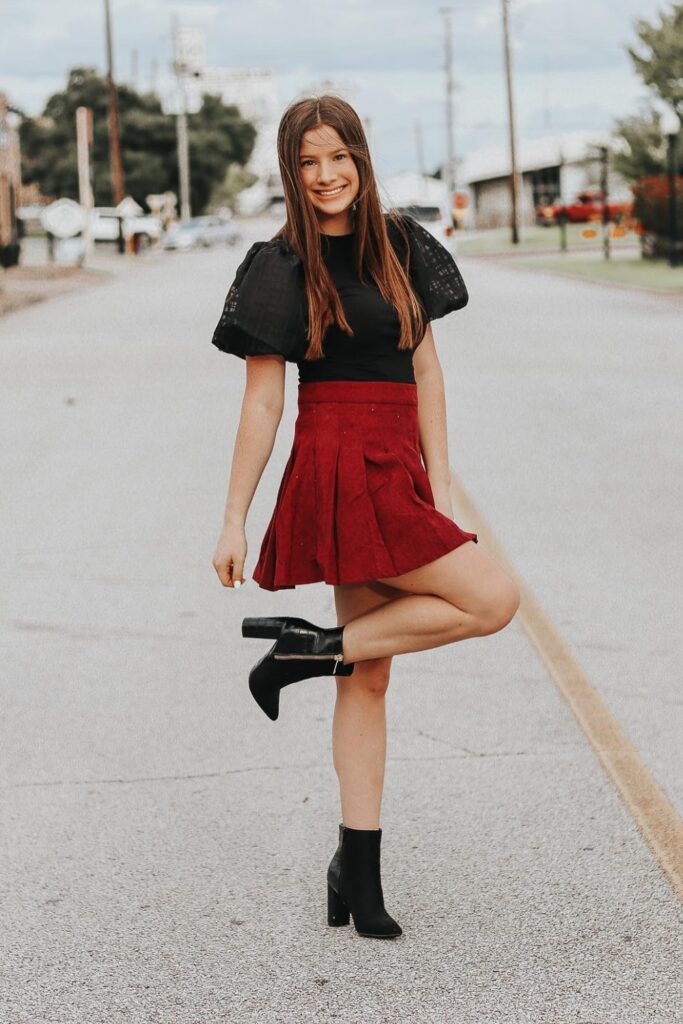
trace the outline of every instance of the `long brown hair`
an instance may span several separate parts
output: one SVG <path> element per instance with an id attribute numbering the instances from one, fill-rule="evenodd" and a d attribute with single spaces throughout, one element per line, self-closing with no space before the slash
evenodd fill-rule
<path id="1" fill-rule="evenodd" d="M 328 126 L 336 130 L 355 163 L 359 178 L 359 192 L 355 199 L 354 248 L 355 267 L 361 283 L 366 284 L 368 276 L 375 283 L 385 301 L 395 306 L 400 322 L 399 349 L 413 348 L 425 329 L 422 311 L 410 284 L 408 262 L 403 266 L 390 240 L 382 210 L 366 137 L 361 120 L 351 105 L 341 98 L 326 94 L 294 101 L 286 108 L 278 127 L 277 150 L 286 206 L 286 222 L 274 237 L 280 237 L 300 258 L 304 268 L 306 293 L 308 304 L 308 346 L 305 359 L 320 358 L 323 354 L 322 340 L 326 330 L 335 320 L 342 330 L 353 335 L 334 284 L 322 257 L 319 227 L 315 211 L 300 177 L 300 146 L 304 134 L 311 129 Z M 410 252 L 408 238 L 397 211 L 389 210 L 388 215 L 402 236 L 407 262 Z"/>

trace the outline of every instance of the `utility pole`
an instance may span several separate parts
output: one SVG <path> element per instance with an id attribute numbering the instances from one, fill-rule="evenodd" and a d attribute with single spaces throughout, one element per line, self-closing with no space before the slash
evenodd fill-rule
<path id="1" fill-rule="evenodd" d="M 420 118 L 416 118 L 414 123 L 417 163 L 418 171 L 421 177 L 424 177 L 425 173 L 424 152 L 423 145 L 422 126 Z"/>
<path id="2" fill-rule="evenodd" d="M 90 258 L 93 249 L 92 226 L 92 211 L 94 204 L 94 200 L 91 181 L 91 171 L 90 150 L 93 139 L 93 118 L 91 109 L 81 106 L 76 111 L 77 155 L 79 191 L 79 203 L 87 210 L 87 217 L 86 226 L 83 231 L 84 245 L 84 259 Z"/>
<path id="3" fill-rule="evenodd" d="M 191 219 L 189 149 L 187 119 L 187 100 L 185 86 L 184 75 L 186 68 L 179 52 L 180 43 L 177 18 L 174 16 L 172 20 L 173 50 L 174 54 L 173 67 L 177 83 L 180 103 L 176 121 L 179 183 L 180 199 L 180 218 L 182 222 Z"/>
<path id="4" fill-rule="evenodd" d="M 108 116 L 112 185 L 113 205 L 118 205 L 124 197 L 124 182 L 120 148 L 120 133 L 117 94 L 113 74 L 113 55 L 110 7 L 110 0 L 104 0 L 106 40 L 108 103 Z"/>
<path id="5" fill-rule="evenodd" d="M 454 90 L 453 71 L 452 37 L 450 16 L 452 8 L 448 7 L 442 7 L 438 9 L 444 18 L 445 48 L 445 59 L 444 68 L 446 75 L 446 131 L 447 153 L 446 181 L 449 194 L 448 202 L 451 206 L 456 185 L 455 174 L 455 157 L 453 127 L 453 94 Z"/>
<path id="6" fill-rule="evenodd" d="M 504 53 L 507 94 L 508 117 L 511 172 L 510 177 L 511 199 L 511 221 L 512 241 L 515 245 L 519 244 L 519 176 L 517 164 L 515 110 L 513 86 L 512 62 L 509 17 L 509 0 L 501 0 L 502 10 Z"/>

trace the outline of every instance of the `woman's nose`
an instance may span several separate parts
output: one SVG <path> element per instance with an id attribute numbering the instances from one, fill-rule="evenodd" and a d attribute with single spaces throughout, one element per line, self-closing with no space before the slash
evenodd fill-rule
<path id="1" fill-rule="evenodd" d="M 336 170 L 332 164 L 327 164 L 320 162 L 318 174 L 318 182 L 321 184 L 325 184 L 333 181 L 336 177 Z"/>

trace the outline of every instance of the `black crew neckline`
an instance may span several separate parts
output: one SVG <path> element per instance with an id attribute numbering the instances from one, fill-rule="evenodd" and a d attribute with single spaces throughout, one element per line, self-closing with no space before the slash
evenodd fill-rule
<path id="1" fill-rule="evenodd" d="M 355 236 L 355 231 L 352 232 L 340 235 L 327 233 L 323 232 L 319 232 L 320 236 L 328 239 L 333 238 L 333 239 L 348 238 Z"/>

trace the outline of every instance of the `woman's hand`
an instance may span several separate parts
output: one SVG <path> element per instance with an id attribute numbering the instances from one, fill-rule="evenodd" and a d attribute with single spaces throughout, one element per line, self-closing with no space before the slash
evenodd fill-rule
<path id="1" fill-rule="evenodd" d="M 247 544 L 244 526 L 231 523 L 226 523 L 223 527 L 220 534 L 212 562 L 222 584 L 227 587 L 238 587 L 245 582 L 243 574 L 247 551 Z"/>

